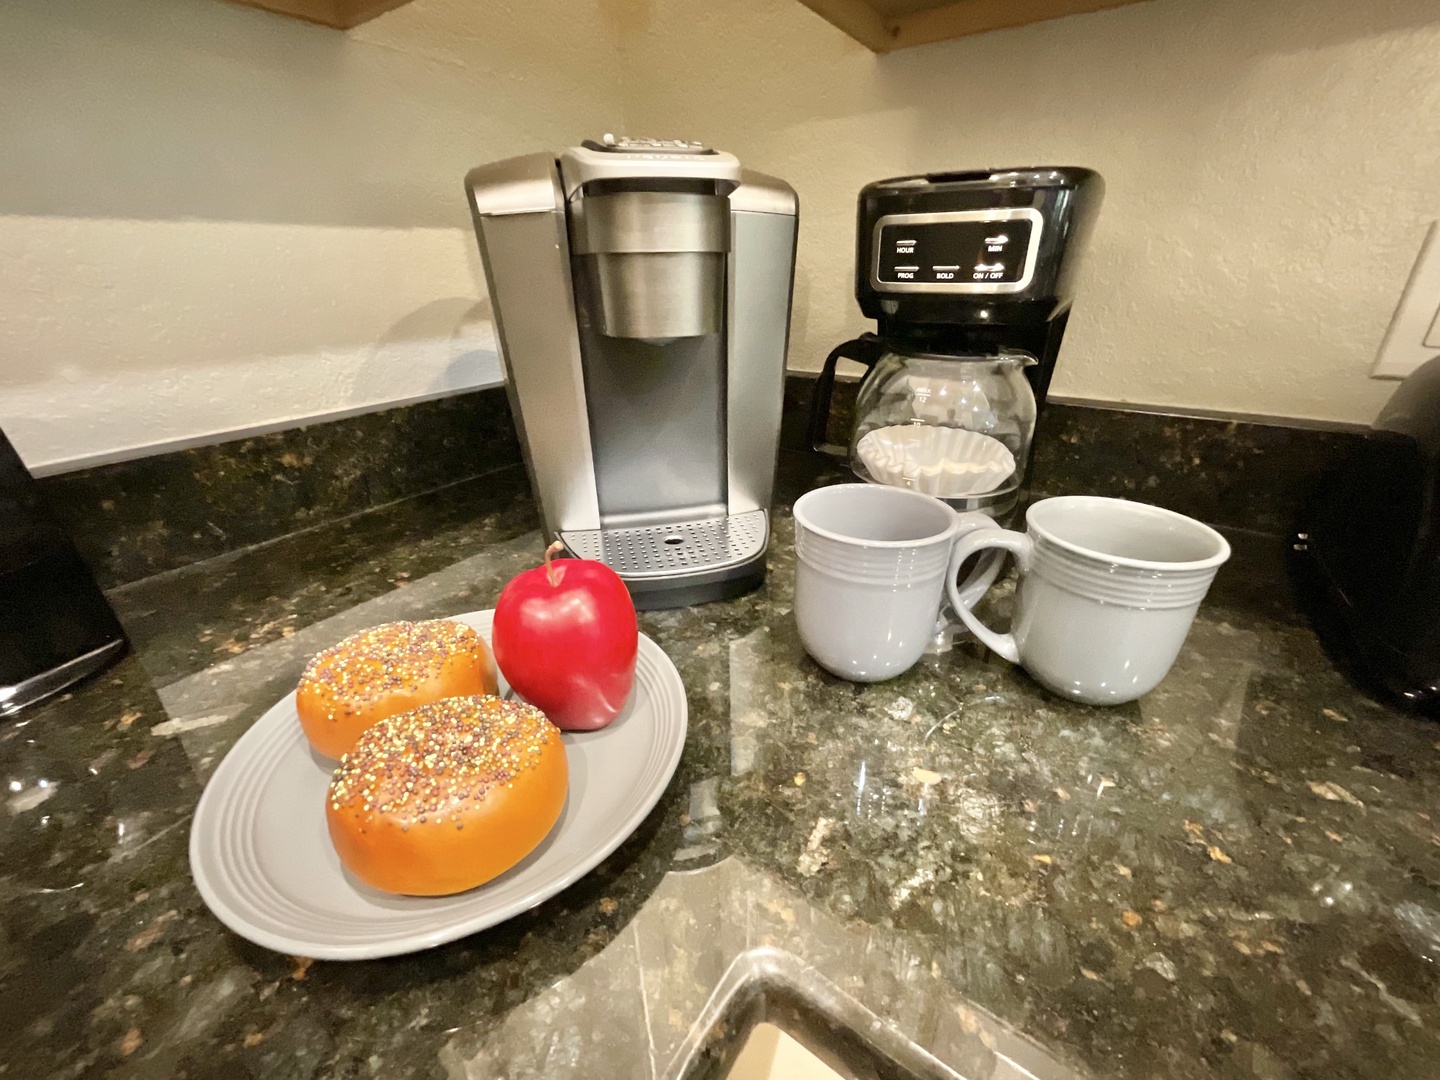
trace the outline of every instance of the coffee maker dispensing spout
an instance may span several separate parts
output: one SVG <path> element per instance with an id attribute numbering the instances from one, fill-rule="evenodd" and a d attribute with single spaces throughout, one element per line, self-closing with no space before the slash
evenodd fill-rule
<path id="1" fill-rule="evenodd" d="M 470 171 L 466 185 L 492 304 L 509 399 L 548 538 L 562 540 L 572 555 L 605 561 L 626 581 L 638 608 L 672 607 L 737 595 L 763 582 L 782 403 L 798 212 L 794 191 L 782 181 L 747 170 L 734 157 L 685 140 L 621 139 L 608 136 L 562 152 L 509 159 Z"/>
<path id="2" fill-rule="evenodd" d="M 573 243 L 586 284 L 598 301 L 601 333 L 608 337 L 639 339 L 662 344 L 681 338 L 721 333 L 724 311 L 726 258 L 730 250 L 730 209 L 728 196 L 702 190 L 621 190 L 606 194 L 595 194 L 575 202 Z"/>

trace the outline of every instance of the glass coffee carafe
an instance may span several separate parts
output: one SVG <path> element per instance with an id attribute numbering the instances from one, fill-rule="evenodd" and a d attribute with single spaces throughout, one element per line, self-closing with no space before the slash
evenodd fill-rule
<path id="1" fill-rule="evenodd" d="M 952 355 L 905 351 L 887 343 L 859 360 L 873 363 L 858 392 L 848 449 L 822 444 L 829 409 L 830 379 L 817 386 L 811 433 L 821 435 L 816 448 L 847 455 L 852 471 L 866 481 L 910 488 L 939 498 L 961 511 L 978 510 L 1000 520 L 1008 516 L 1018 504 L 1035 426 L 1037 401 L 1023 371 L 1038 361 L 1025 352 L 1004 350 L 992 355 Z"/>

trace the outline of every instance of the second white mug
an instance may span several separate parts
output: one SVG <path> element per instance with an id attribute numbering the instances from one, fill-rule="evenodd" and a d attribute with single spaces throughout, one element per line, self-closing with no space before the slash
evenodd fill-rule
<path id="1" fill-rule="evenodd" d="M 1219 568 L 1231 555 L 1227 541 L 1211 527 L 1163 508 L 1118 499 L 1087 496 L 1066 496 L 1041 500 L 1028 508 L 1025 534 L 994 528 L 975 531 L 959 540 L 952 554 L 952 567 L 986 549 L 1002 549 L 1014 555 L 1020 574 L 1011 631 L 1001 635 L 984 626 L 970 609 L 974 597 L 951 594 L 962 621 L 981 642 L 1010 661 L 1021 664 L 1039 683 L 1059 695 L 1090 704 L 1117 704 L 1134 700 L 1158 685 L 1178 655 L 1199 606 Z"/>

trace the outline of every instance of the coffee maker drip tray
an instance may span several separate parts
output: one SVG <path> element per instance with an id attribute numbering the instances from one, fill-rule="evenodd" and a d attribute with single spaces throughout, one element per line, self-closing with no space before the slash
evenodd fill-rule
<path id="1" fill-rule="evenodd" d="M 661 578 L 719 570 L 751 561 L 761 555 L 765 548 L 768 534 L 768 516 L 763 509 L 725 517 L 668 525 L 562 532 L 560 537 L 576 557 L 602 561 L 626 579 Z"/>

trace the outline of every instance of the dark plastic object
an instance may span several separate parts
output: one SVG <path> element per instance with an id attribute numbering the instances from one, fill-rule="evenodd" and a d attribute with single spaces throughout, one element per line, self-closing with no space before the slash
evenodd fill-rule
<path id="1" fill-rule="evenodd" d="M 1354 455 L 1323 477 L 1302 513 L 1292 548 L 1292 567 L 1302 603 L 1323 643 L 1359 683 L 1412 709 L 1440 716 L 1440 361 L 1439 357 L 1422 366 L 1401 384 Z"/>
<path id="2" fill-rule="evenodd" d="M 35 482 L 6 437 L 0 431 L 0 716 L 11 715 L 106 667 L 124 653 L 127 645 L 123 629 L 73 543 L 47 511 Z"/>

